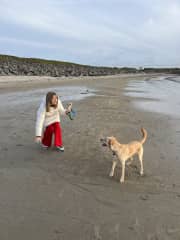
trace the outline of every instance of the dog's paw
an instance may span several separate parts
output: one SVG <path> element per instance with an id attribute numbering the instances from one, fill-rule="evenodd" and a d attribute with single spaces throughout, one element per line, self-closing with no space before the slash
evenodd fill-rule
<path id="1" fill-rule="evenodd" d="M 113 177 L 113 173 L 111 173 L 110 172 L 109 177 Z"/>
<path id="2" fill-rule="evenodd" d="M 120 181 L 120 183 L 124 183 L 124 179 L 121 178 Z"/>

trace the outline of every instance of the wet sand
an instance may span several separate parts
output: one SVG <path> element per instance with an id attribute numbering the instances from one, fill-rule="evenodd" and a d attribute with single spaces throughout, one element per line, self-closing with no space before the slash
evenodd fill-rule
<path id="1" fill-rule="evenodd" d="M 94 240 L 124 239 L 133 240 L 151 240 L 180 239 L 180 176 L 179 172 L 180 166 L 179 152 L 180 144 L 180 131 L 179 118 L 157 113 L 143 111 L 133 107 L 132 102 L 136 99 L 124 95 L 124 89 L 130 79 L 142 79 L 147 76 L 128 75 L 130 76 L 117 76 L 85 78 L 63 78 L 59 79 L 51 78 L 42 79 L 38 84 L 33 77 L 8 77 L 8 84 L 6 77 L 0 78 L 0 93 L 22 91 L 55 86 L 81 86 L 98 90 L 97 95 L 73 103 L 78 114 L 75 120 L 71 121 L 66 117 L 62 117 L 63 138 L 65 149 L 65 153 L 60 153 L 53 150 L 43 151 L 33 142 L 34 136 L 35 116 L 37 107 L 37 103 L 13 105 L 8 107 L 2 105 L 0 109 L 0 187 L 1 191 L 0 198 L 0 239 L 5 240 L 30 240 L 34 239 L 43 240 L 67 240 L 71 239 Z M 120 166 L 115 170 L 115 175 L 111 180 L 108 176 L 111 166 L 112 155 L 107 149 L 102 147 L 99 141 L 100 137 L 112 135 L 116 136 L 119 141 L 124 143 L 141 138 L 139 129 L 142 125 L 148 132 L 148 139 L 144 146 L 144 167 L 145 173 L 144 177 L 139 176 L 139 164 L 136 158 L 131 166 L 126 168 L 125 184 L 119 184 L 121 170 Z M 16 82 L 21 79 L 20 83 Z"/>

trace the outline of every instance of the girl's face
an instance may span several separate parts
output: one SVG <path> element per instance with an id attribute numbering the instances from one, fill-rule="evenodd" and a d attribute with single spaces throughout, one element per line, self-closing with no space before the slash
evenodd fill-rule
<path id="1" fill-rule="evenodd" d="M 53 95 L 51 100 L 51 104 L 52 106 L 56 106 L 58 102 L 58 100 L 57 95 Z"/>

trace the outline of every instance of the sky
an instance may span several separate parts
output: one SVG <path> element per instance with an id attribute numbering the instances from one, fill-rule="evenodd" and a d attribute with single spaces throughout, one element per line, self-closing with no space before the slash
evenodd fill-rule
<path id="1" fill-rule="evenodd" d="M 5 54 L 23 57 L 30 57 L 48 59 L 72 62 L 89 65 L 121 67 L 125 66 L 130 67 L 180 67 L 180 0 L 30 0 L 0 0 L 0 54 Z"/>

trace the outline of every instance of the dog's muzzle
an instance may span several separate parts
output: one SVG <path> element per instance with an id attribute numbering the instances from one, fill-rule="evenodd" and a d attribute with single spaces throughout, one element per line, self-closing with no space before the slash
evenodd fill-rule
<path id="1" fill-rule="evenodd" d="M 100 142 L 101 142 L 103 147 L 107 147 L 106 139 L 102 138 L 101 137 Z"/>

